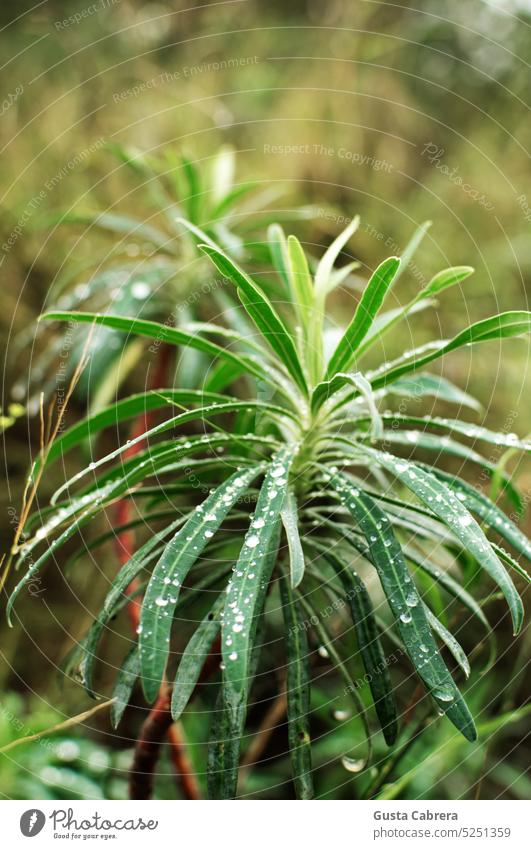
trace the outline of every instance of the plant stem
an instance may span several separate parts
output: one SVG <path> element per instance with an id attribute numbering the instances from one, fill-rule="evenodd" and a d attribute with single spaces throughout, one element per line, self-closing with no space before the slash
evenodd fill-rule
<path id="1" fill-rule="evenodd" d="M 192 770 L 191 761 L 188 755 L 182 731 L 182 723 L 173 723 L 171 715 L 171 689 L 165 681 L 161 687 L 158 698 L 142 726 L 135 748 L 135 752 L 130 774 L 129 795 L 130 799 L 150 799 L 153 791 L 154 771 L 160 752 L 160 747 L 166 735 L 171 748 L 171 758 L 181 785 L 182 792 L 186 799 L 196 800 L 201 798 L 200 789 Z M 219 665 L 220 641 L 219 636 L 214 642 L 203 666 L 196 688 L 205 682 Z"/>
<path id="2" fill-rule="evenodd" d="M 200 799 L 199 789 L 192 774 L 190 760 L 187 753 L 181 726 L 173 723 L 170 710 L 170 692 L 167 685 L 163 685 L 156 702 L 142 727 L 135 751 L 135 757 L 130 778 L 130 790 L 131 798 L 150 798 L 153 790 L 153 776 L 162 741 L 166 736 L 170 747 L 172 761 L 184 795 L 188 799 Z M 163 344 L 159 352 L 157 364 L 149 385 L 151 389 L 163 388 L 167 380 L 167 374 L 171 353 L 171 347 Z M 135 536 L 133 531 L 129 529 L 122 532 L 115 537 L 115 546 L 120 567 L 131 558 L 135 550 Z M 134 441 L 153 426 L 154 415 L 155 411 L 146 411 L 138 416 L 132 427 L 130 437 Z M 127 498 L 123 498 L 117 504 L 115 510 L 115 520 L 118 527 L 127 524 L 131 519 L 131 501 Z M 128 603 L 127 610 L 132 630 L 135 634 L 140 623 L 141 599 L 137 596 Z M 142 439 L 132 445 L 124 454 L 125 459 L 131 458 L 140 452 L 146 443 Z M 127 588 L 126 593 L 131 596 L 138 589 L 139 583 L 136 579 Z"/>
<path id="3" fill-rule="evenodd" d="M 153 793 L 154 781 L 154 770 L 158 760 L 161 746 L 172 724 L 170 708 L 170 691 L 164 684 L 154 705 L 142 726 L 136 744 L 133 762 L 130 773 L 129 794 L 129 799 L 150 799 Z"/>
<path id="4" fill-rule="evenodd" d="M 0 754 L 4 754 L 14 748 L 27 743 L 37 741 L 52 734 L 62 731 L 82 723 L 97 712 L 108 707 L 114 703 L 115 699 L 110 699 L 95 706 L 54 726 L 21 738 L 17 738 L 4 746 L 0 749 Z"/>
<path id="5" fill-rule="evenodd" d="M 161 687 L 157 700 L 143 724 L 136 745 L 132 767 L 130 772 L 129 799 L 149 799 L 153 796 L 154 782 L 154 771 L 160 755 L 160 748 L 167 736 L 171 746 L 171 758 L 185 798 L 190 800 L 197 800 L 201 798 L 200 790 L 193 772 L 193 768 L 186 749 L 186 745 L 180 723 L 173 723 L 171 715 L 171 689 L 165 682 Z"/>

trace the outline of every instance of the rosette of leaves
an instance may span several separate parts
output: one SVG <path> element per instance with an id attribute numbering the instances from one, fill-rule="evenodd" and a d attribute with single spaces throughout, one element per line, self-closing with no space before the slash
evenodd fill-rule
<path id="1" fill-rule="evenodd" d="M 92 250 L 89 258 L 69 263 L 65 272 L 61 274 L 48 295 L 48 308 L 105 310 L 128 317 L 156 319 L 182 325 L 197 317 L 209 318 L 228 307 L 230 297 L 218 281 L 207 278 L 203 256 L 197 249 L 197 239 L 180 223 L 183 218 L 196 225 L 239 260 L 258 264 L 269 255 L 256 235 L 271 223 L 273 213 L 266 208 L 284 191 L 283 187 L 262 187 L 255 181 L 236 181 L 236 155 L 231 147 L 222 147 L 215 156 L 196 161 L 169 148 L 156 156 L 116 144 L 109 144 L 108 149 L 118 162 L 117 170 L 125 169 L 134 179 L 134 187 L 110 208 L 94 212 L 69 211 L 53 217 L 55 223 L 75 229 L 83 226 L 79 244 L 101 233 L 105 238 L 102 246 Z M 91 338 L 92 368 L 81 375 L 76 391 L 83 398 L 90 396 L 91 409 L 102 408 L 142 359 L 145 347 L 141 340 L 102 326 Z M 79 362 L 86 338 L 81 332 L 74 339 L 68 333 L 48 338 L 33 361 L 30 376 L 32 393 L 53 394 L 57 379 L 50 372 L 60 354 L 66 380 L 74 372 Z M 178 363 L 176 381 L 179 386 L 193 387 L 206 367 L 205 357 L 199 351 L 188 351 Z M 308 209 L 303 208 L 285 213 L 290 219 L 307 217 Z M 21 349 L 28 345 L 32 329 L 27 329 L 18 340 Z M 13 390 L 20 399 L 26 394 L 26 385 L 21 382 Z M 35 401 L 29 409 L 38 409 Z"/>
<path id="2" fill-rule="evenodd" d="M 531 313 L 514 310 L 475 322 L 450 339 L 435 340 L 392 361 L 366 367 L 366 354 L 433 296 L 464 280 L 473 269 L 458 266 L 441 271 L 404 307 L 385 310 L 384 300 L 403 269 L 397 256 L 382 261 L 366 284 L 346 328 L 332 346 L 326 299 L 343 277 L 335 262 L 358 223 L 354 220 L 326 251 L 312 274 L 300 242 L 275 225 L 270 231 L 270 251 L 281 294 L 277 304 L 215 241 L 192 224 L 186 225 L 217 270 L 236 290 L 248 332 L 241 334 L 229 326 L 197 323 L 187 329 L 109 314 L 50 312 L 43 319 L 96 324 L 122 333 L 202 352 L 216 369 L 226 370 L 228 386 L 240 386 L 240 394 L 218 394 L 206 380 L 204 388 L 150 391 L 121 400 L 61 433 L 42 461 L 48 465 L 107 428 L 118 429 L 125 420 L 155 407 L 168 415 L 138 438 L 144 447 L 135 457 L 126 456 L 131 441 L 120 445 L 65 482 L 55 494 L 44 524 L 26 538 L 18 553 L 19 567 L 26 570 L 9 599 L 8 616 L 20 592 L 68 540 L 117 499 L 136 498 L 144 525 L 162 524 L 121 569 L 78 653 L 84 686 L 94 696 L 93 670 L 103 632 L 130 599 L 126 591 L 136 577 L 142 602 L 140 631 L 117 677 L 113 720 L 118 722 L 138 678 L 150 704 L 164 681 L 173 682 L 172 712 L 177 719 L 186 709 L 217 637 L 221 646 L 219 693 L 213 718 L 208 768 L 210 796 L 226 798 L 236 795 L 240 744 L 268 620 L 264 613 L 268 592 L 279 594 L 284 620 L 283 654 L 275 659 L 287 669 L 287 715 L 294 788 L 299 798 L 312 797 L 310 682 L 316 643 L 338 669 L 366 726 L 370 746 L 369 721 L 350 670 L 352 658 L 343 658 L 316 600 L 319 588 L 348 605 L 361 662 L 367 674 L 376 718 L 388 746 L 396 740 L 400 715 L 386 660 L 386 640 L 398 643 L 433 704 L 470 742 L 476 738 L 475 722 L 455 678 L 469 676 L 469 658 L 424 590 L 427 576 L 445 597 L 452 598 L 490 639 L 491 631 L 482 606 L 469 590 L 465 573 L 471 562 L 505 598 L 516 635 L 522 626 L 523 608 L 513 578 L 528 580 L 520 561 L 531 557 L 531 546 L 512 519 L 478 489 L 435 464 L 450 456 L 499 475 L 503 495 L 519 509 L 522 503 L 515 484 L 485 459 L 476 446 L 500 446 L 529 452 L 531 445 L 512 434 L 496 433 L 461 418 L 419 417 L 391 410 L 395 399 L 403 394 L 432 395 L 462 407 L 476 403 L 458 387 L 424 370 L 429 364 L 459 348 L 528 334 L 531 327 Z M 178 660 L 171 648 L 184 608 L 211 599 Z M 390 618 L 384 619 L 373 595 L 378 584 Z"/>

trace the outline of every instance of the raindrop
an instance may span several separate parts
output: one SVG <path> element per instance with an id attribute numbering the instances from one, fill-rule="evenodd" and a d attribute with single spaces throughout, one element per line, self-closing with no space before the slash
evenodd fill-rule
<path id="1" fill-rule="evenodd" d="M 333 711 L 333 718 L 338 721 L 345 721 L 350 718 L 351 714 L 350 711 L 343 709 L 337 709 Z"/>
<path id="2" fill-rule="evenodd" d="M 400 615 L 400 619 L 404 624 L 408 624 L 412 621 L 412 617 L 411 613 L 407 612 L 405 612 Z"/>
<path id="3" fill-rule="evenodd" d="M 465 527 L 469 526 L 472 522 L 472 517 L 468 515 L 462 515 L 464 516 L 460 516 L 458 520 L 460 525 L 463 527 Z"/>
<path id="4" fill-rule="evenodd" d="M 454 700 L 454 694 L 450 687 L 441 686 L 433 690 L 433 696 L 440 701 L 445 702 L 449 702 Z"/>
<path id="5" fill-rule="evenodd" d="M 362 771 L 365 767 L 366 763 L 365 759 L 356 759 L 345 756 L 341 757 L 341 763 L 344 768 L 348 771 L 352 773 L 358 773 Z"/>
<path id="6" fill-rule="evenodd" d="M 131 289 L 132 294 L 134 298 L 139 299 L 145 299 L 150 293 L 150 288 L 148 284 L 141 281 L 139 281 L 134 283 Z"/>

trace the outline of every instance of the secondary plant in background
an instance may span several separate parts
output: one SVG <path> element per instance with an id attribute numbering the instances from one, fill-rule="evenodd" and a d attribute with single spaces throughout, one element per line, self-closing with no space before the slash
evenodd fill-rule
<path id="1" fill-rule="evenodd" d="M 254 181 L 236 181 L 236 159 L 233 149 L 224 146 L 213 156 L 198 163 L 170 148 L 155 156 L 115 144 L 107 146 L 118 163 L 117 171 L 123 170 L 135 180 L 132 188 L 108 210 L 92 212 L 80 211 L 58 213 L 56 220 L 71 237 L 78 227 L 83 228 L 71 252 L 74 257 L 80 252 L 84 259 L 68 260 L 48 294 L 49 308 L 103 310 L 130 317 L 139 317 L 165 321 L 170 314 L 177 325 L 198 317 L 209 318 L 227 308 L 227 296 L 219 282 L 208 280 L 207 267 L 193 237 L 180 224 L 182 217 L 204 229 L 208 235 L 239 260 L 259 265 L 269 255 L 263 244 L 263 233 L 275 215 L 266 208 L 284 192 L 286 187 L 262 187 Z M 91 337 L 92 366 L 80 379 L 75 393 L 89 402 L 91 412 L 104 406 L 143 359 L 144 347 L 141 340 L 103 327 Z M 56 389 L 55 365 L 60 354 L 66 378 L 72 375 L 79 361 L 86 337 L 78 333 L 73 343 L 67 336 L 47 336 L 30 372 L 32 393 L 51 395 Z M 209 362 L 201 352 L 188 350 L 178 361 L 175 380 L 180 387 L 195 387 Z M 302 207 L 282 215 L 291 219 L 309 217 L 309 208 Z M 27 346 L 31 329 L 20 336 L 19 346 Z M 26 393 L 26 386 L 22 382 L 14 388 L 21 399 Z M 95 244 L 87 258 L 84 246 L 87 240 Z"/>
<path id="2" fill-rule="evenodd" d="M 347 766 L 360 772 L 371 759 L 371 715 L 352 673 L 359 659 L 365 670 L 376 717 L 387 745 L 393 745 L 400 727 L 400 711 L 389 672 L 387 642 L 400 645 L 433 704 L 433 715 L 444 714 L 469 742 L 476 738 L 475 722 L 443 655 L 451 658 L 466 679 L 470 662 L 426 587 L 426 577 L 470 614 L 492 639 L 483 608 L 467 589 L 463 575 L 472 563 L 487 574 L 507 600 L 515 634 L 521 629 L 524 609 L 510 573 L 528 576 L 503 543 L 530 560 L 531 544 L 499 506 L 465 481 L 425 461 L 411 459 L 411 453 L 456 456 L 491 473 L 497 470 L 469 444 L 488 443 L 529 451 L 531 445 L 512 434 L 495 433 L 460 418 L 420 417 L 392 409 L 398 395 L 430 396 L 470 407 L 476 402 L 458 388 L 423 368 L 459 347 L 523 335 L 531 330 L 531 313 L 511 311 L 474 323 L 449 340 L 435 340 L 381 365 L 365 365 L 384 337 L 445 289 L 464 280 L 473 270 L 459 266 L 439 272 L 406 306 L 383 312 L 384 299 L 404 268 L 397 256 L 384 260 L 366 283 L 348 326 L 334 344 L 327 315 L 327 300 L 344 275 L 334 263 L 358 224 L 356 219 L 330 246 L 312 272 L 300 243 L 275 224 L 270 230 L 271 259 L 280 292 L 278 308 L 260 286 L 211 237 L 191 221 L 180 221 L 221 275 L 232 284 L 242 307 L 238 326 L 197 322 L 179 327 L 121 315 L 52 311 L 44 319 L 87 323 L 204 354 L 217 375 L 223 369 L 223 385 L 189 388 L 157 387 L 113 403 L 58 436 L 35 463 L 31 477 L 45 473 L 50 464 L 98 434 L 146 411 L 167 411 L 167 418 L 95 460 L 57 489 L 43 523 L 14 552 L 24 574 L 10 596 L 8 616 L 19 593 L 68 540 L 111 504 L 123 499 L 135 500 L 139 525 L 159 528 L 122 566 L 76 656 L 86 692 L 96 695 L 93 672 L 101 638 L 113 618 L 135 598 L 142 599 L 138 631 L 116 680 L 112 718 L 117 725 L 139 678 L 148 703 L 161 699 L 168 717 L 180 719 L 207 668 L 218 696 L 212 705 L 207 788 L 211 798 L 232 798 L 237 792 L 240 751 L 253 687 L 260 675 L 265 634 L 283 615 L 282 641 L 274 656 L 277 668 L 285 664 L 289 746 L 295 795 L 304 799 L 313 796 L 311 683 L 314 646 L 335 667 L 365 732 L 366 753 Z M 330 603 L 348 605 L 357 642 L 357 658 L 342 657 L 324 610 Z M 502 493 L 519 511 L 522 502 L 513 481 L 501 474 Z M 376 574 L 389 612 L 381 615 L 368 590 Z M 184 645 L 181 615 L 199 623 Z"/>

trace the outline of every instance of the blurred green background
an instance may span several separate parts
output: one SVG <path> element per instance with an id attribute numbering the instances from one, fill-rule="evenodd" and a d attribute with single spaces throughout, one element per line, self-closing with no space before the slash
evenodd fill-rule
<path id="1" fill-rule="evenodd" d="M 12 401 L 12 388 L 31 370 L 36 351 L 31 332 L 21 347 L 15 343 L 41 312 L 51 286 L 65 270 L 86 264 L 99 250 L 98 236 L 53 224 L 56 211 L 122 210 L 141 217 L 146 213 L 145 196 L 105 148 L 115 141 L 155 154 L 171 147 L 206 165 L 222 143 L 235 147 L 239 178 L 285 189 L 270 206 L 280 212 L 311 203 L 315 215 L 291 228 L 316 255 L 356 212 L 363 222 L 349 249 L 367 270 L 404 247 L 416 226 L 428 218 L 434 221 L 410 272 L 401 288 L 403 299 L 416 290 L 421 279 L 448 265 L 473 264 L 477 274 L 448 293 L 438 311 L 420 316 L 396 343 L 397 350 L 435 335 L 451 335 L 463 326 L 496 311 L 528 308 L 531 255 L 531 183 L 529 179 L 531 2 L 424 2 L 420 11 L 401 3 L 294 0 L 290 3 L 249 0 L 210 3 L 138 2 L 127 0 L 4 2 L 0 6 L 2 216 L 0 222 L 1 299 L 0 326 L 4 344 L 3 408 Z M 0 745 L 85 708 L 82 690 L 62 683 L 57 664 L 90 619 L 91 573 L 78 574 L 73 591 L 52 571 L 39 594 L 20 603 L 21 623 L 12 631 L 1 625 Z M 526 723 L 518 718 L 488 731 L 465 759 L 447 727 L 431 730 L 412 750 L 413 777 L 396 776 L 398 797 L 528 797 Z M 49 748 L 36 744 L 12 751 L 1 766 L 0 793 L 7 797 L 122 795 L 133 721 L 113 740 L 105 718 L 94 717 L 83 730 Z M 450 355 L 443 373 L 482 400 L 488 426 L 528 433 L 531 384 L 528 341 L 516 340 Z M 514 646 L 507 625 L 502 623 L 500 659 L 484 687 L 484 723 L 525 702 L 524 672 L 529 640 L 525 633 Z M 29 441 L 36 438 L 36 421 L 23 417 L 4 436 L 5 456 L 0 518 L 5 549 L 9 548 L 27 468 Z M 343 770 L 334 751 L 324 745 L 321 794 L 356 795 L 356 779 Z M 531 496 L 531 469 L 516 459 L 512 464 L 527 502 Z M 334 306 L 337 321 L 346 321 L 353 303 L 339 296 Z M 88 600 L 85 611 L 72 602 L 72 592 Z M 333 745 L 349 745 L 347 728 Z"/>

